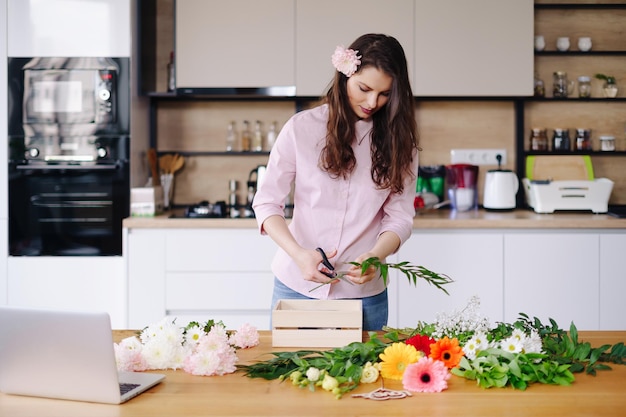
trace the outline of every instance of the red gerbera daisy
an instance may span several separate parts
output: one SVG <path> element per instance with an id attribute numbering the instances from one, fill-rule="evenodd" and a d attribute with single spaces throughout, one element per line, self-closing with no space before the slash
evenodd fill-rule
<path id="1" fill-rule="evenodd" d="M 430 345 L 431 352 L 429 357 L 443 362 L 449 369 L 456 367 L 459 363 L 464 354 L 457 338 L 449 339 L 447 336 Z"/>
<path id="2" fill-rule="evenodd" d="M 426 335 L 422 335 L 418 334 L 410 338 L 405 341 L 406 344 L 414 346 L 418 351 L 422 351 L 426 357 L 430 355 L 430 345 L 436 342 L 434 339 Z"/>

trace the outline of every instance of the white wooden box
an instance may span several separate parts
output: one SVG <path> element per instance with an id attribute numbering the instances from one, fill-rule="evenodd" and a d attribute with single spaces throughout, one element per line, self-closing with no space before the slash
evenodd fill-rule
<path id="1" fill-rule="evenodd" d="M 272 347 L 341 347 L 356 341 L 362 342 L 362 305 L 361 300 L 279 300 L 272 312 Z"/>

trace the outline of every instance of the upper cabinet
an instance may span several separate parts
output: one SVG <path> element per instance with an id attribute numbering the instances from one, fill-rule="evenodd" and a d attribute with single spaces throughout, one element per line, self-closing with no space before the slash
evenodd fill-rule
<path id="1" fill-rule="evenodd" d="M 367 33 L 384 33 L 395 37 L 403 47 L 407 58 L 410 74 L 413 73 L 414 50 L 413 39 L 413 20 L 414 0 L 395 0 L 391 2 L 376 0 L 296 0 L 296 93 L 300 96 L 321 96 L 334 76 L 334 69 L 331 63 L 331 56 L 338 45 L 348 46 L 358 37 Z"/>
<path id="2" fill-rule="evenodd" d="M 131 0 L 83 0 L 79 1 L 59 0 L 33 1 L 9 0 L 7 5 L 8 27 L 8 57 L 130 57 L 131 41 Z"/>
<path id="3" fill-rule="evenodd" d="M 384 33 L 396 37 L 405 50 L 415 96 L 531 96 L 533 91 L 533 0 L 505 2 L 498 0 L 399 0 L 388 2 L 377 0 L 232 0 L 227 2 L 216 0 L 180 0 L 175 2 L 175 38 L 176 90 L 184 93 L 207 92 L 215 88 L 242 89 L 276 87 L 271 95 L 321 96 L 328 86 L 334 71 L 330 59 L 337 45 L 347 46 L 364 33 Z"/>
<path id="4" fill-rule="evenodd" d="M 531 96 L 533 92 L 533 0 L 504 1 L 500 0 L 415 0 L 415 80 L 414 95 L 419 96 Z"/>
<path id="5" fill-rule="evenodd" d="M 288 87 L 285 94 L 283 89 L 280 95 L 293 95 L 295 80 L 295 0 L 228 0 L 182 0 L 175 2 L 175 43 L 176 85 L 177 89 Z"/>

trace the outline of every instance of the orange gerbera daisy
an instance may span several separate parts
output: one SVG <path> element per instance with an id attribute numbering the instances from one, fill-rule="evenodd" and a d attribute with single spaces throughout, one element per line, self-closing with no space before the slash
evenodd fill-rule
<path id="1" fill-rule="evenodd" d="M 401 342 L 399 343 L 394 343 L 386 348 L 379 356 L 381 360 L 380 369 L 382 377 L 397 380 L 402 380 L 405 369 L 409 364 L 417 362 L 421 356 L 413 346 Z"/>
<path id="2" fill-rule="evenodd" d="M 456 367 L 459 363 L 464 354 L 457 338 L 449 339 L 447 336 L 430 345 L 430 358 L 441 361 L 450 369 Z"/>

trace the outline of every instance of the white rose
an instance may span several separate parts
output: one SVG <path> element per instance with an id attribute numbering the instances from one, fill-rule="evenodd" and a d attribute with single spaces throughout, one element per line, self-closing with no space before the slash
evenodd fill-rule
<path id="1" fill-rule="evenodd" d="M 318 381 L 320 377 L 320 371 L 319 369 L 314 367 L 310 367 L 306 372 L 306 376 L 309 381 L 314 382 Z"/>
<path id="2" fill-rule="evenodd" d="M 322 388 L 325 390 L 329 391 L 333 391 L 334 389 L 338 388 L 338 381 L 333 377 L 327 374 L 324 377 L 322 384 Z"/>
<path id="3" fill-rule="evenodd" d="M 368 362 L 363 368 L 360 381 L 363 383 L 373 383 L 377 381 L 379 375 L 379 371 L 376 366 L 375 366 Z"/>

